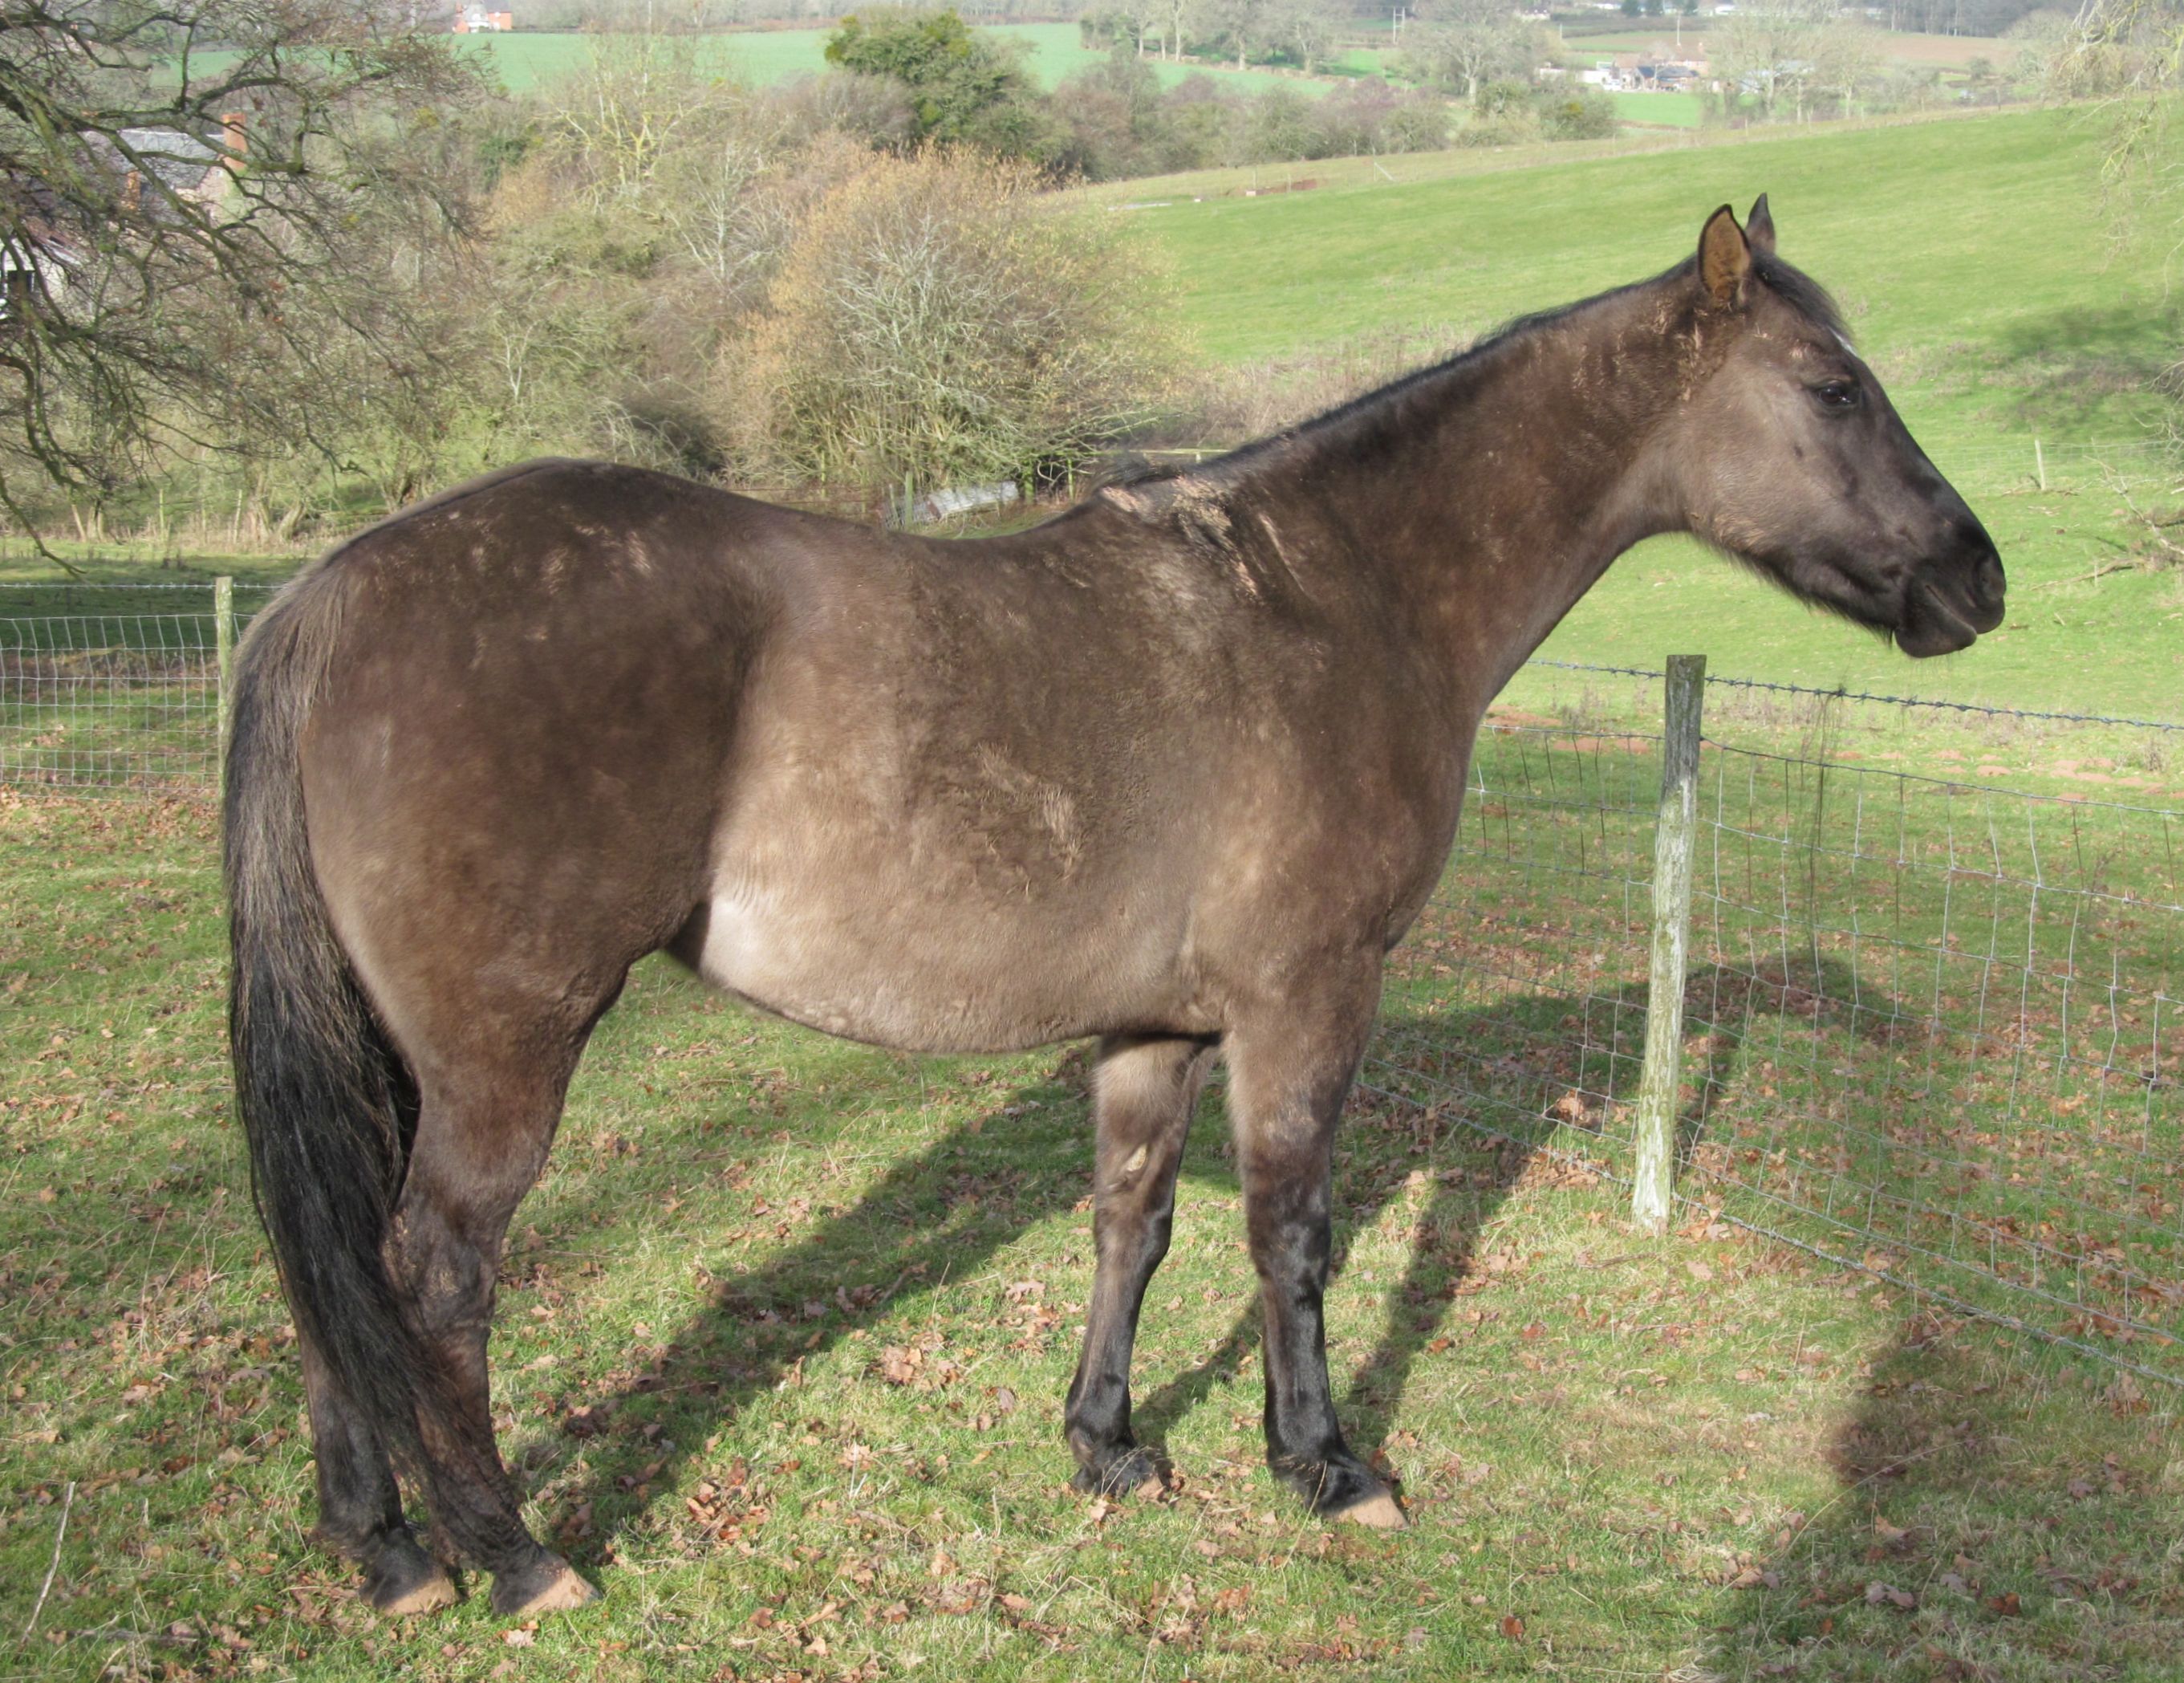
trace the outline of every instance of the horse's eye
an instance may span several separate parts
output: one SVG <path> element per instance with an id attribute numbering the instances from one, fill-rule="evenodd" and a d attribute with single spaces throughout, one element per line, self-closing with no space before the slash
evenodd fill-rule
<path id="1" fill-rule="evenodd" d="M 1824 408 L 1835 410 L 1847 410 L 1856 407 L 1861 400 L 1860 388 L 1854 382 L 1839 379 L 1825 382 L 1811 388 L 1816 399 Z"/>

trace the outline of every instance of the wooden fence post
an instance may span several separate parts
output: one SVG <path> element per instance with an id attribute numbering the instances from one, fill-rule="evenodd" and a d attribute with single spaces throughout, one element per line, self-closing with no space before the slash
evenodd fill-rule
<path id="1" fill-rule="evenodd" d="M 226 761 L 233 695 L 232 665 L 236 633 L 232 577 L 223 574 L 214 581 L 214 604 L 217 680 L 216 699 L 217 732 L 215 772 L 216 791 L 224 798 Z"/>
<path id="2" fill-rule="evenodd" d="M 1635 1116 L 1632 1215 L 1640 1228 L 1656 1234 L 1666 1230 L 1672 1198 L 1680 1066 L 1682 1011 L 1691 898 L 1705 663 L 1703 655 L 1671 656 L 1667 662 L 1662 789 L 1658 820 L 1652 892 L 1653 916 L 1645 1050 Z"/>

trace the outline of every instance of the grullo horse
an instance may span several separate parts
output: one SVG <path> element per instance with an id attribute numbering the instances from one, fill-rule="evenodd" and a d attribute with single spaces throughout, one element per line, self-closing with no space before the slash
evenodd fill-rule
<path id="1" fill-rule="evenodd" d="M 872 530 L 627 466 L 549 460 L 498 473 L 405 510 L 344 544 L 292 584 L 250 628 L 239 659 L 225 807 L 234 1064 L 258 1201 L 300 1338 L 326 1542 L 357 1561 L 375 1606 L 418 1612 L 455 1594 L 404 1517 L 397 1462 L 504 1615 L 577 1605 L 593 1588 L 526 1530 L 488 1410 L 488 1333 L 504 1230 L 542 1168 L 586 1039 L 640 956 L 664 949 L 752 1006 L 835 1035 L 915 1051 L 997 1051 L 1096 1037 L 1096 1273 L 1065 1429 L 1086 1489 L 1128 1491 L 1154 1474 L 1132 1435 L 1128 1375 L 1140 1301 L 1166 1248 L 1185 1125 L 1212 1062 L 1222 1058 L 1263 1318 L 1267 1458 L 1319 1513 L 1401 1525 L 1396 1495 L 1345 1443 L 1330 1396 L 1323 1335 L 1334 1126 L 1374 1020 L 1384 960 L 1433 892 L 1451 850 L 1475 733 L 1495 694 L 1618 554 L 1648 535 L 1683 531 L 1920 656 L 1962 649 L 2001 621 L 2004 576 L 1989 534 L 1914 443 L 1817 285 L 1779 259 L 1763 198 L 1745 226 L 1715 211 L 1693 256 L 1658 276 L 1538 316 L 1311 422 L 1187 471 L 1110 485 L 1035 530 L 958 543 Z"/>

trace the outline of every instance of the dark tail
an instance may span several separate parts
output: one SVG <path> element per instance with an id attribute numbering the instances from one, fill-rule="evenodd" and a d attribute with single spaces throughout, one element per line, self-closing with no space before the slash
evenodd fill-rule
<path id="1" fill-rule="evenodd" d="M 254 1195 L 296 1324 L 389 1449 L 415 1443 L 416 1408 L 430 1371 L 382 1257 L 415 1110 L 414 1080 L 379 1024 L 332 926 L 308 846 L 298 748 L 300 730 L 323 672 L 337 611 L 338 584 L 322 572 L 289 591 L 262 616 L 240 649 L 226 781 L 224 861 L 232 951 L 229 1022 L 237 1096 L 250 1155 Z"/>

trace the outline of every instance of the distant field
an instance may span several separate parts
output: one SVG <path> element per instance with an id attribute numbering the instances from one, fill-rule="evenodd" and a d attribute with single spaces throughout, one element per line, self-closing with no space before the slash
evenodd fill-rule
<path id="1" fill-rule="evenodd" d="M 734 31 L 703 37 L 704 61 L 755 86 L 766 86 L 800 75 L 816 75 L 825 69 L 824 49 L 831 28 Z M 463 38 L 465 44 L 490 59 L 508 90 L 520 92 L 580 67 L 588 51 L 589 38 L 581 33 L 521 33 Z M 1098 63 L 1105 55 L 1084 46 L 1076 24 L 994 25 L 989 32 L 1025 42 L 1029 47 L 1028 69 L 1041 86 L 1048 87 Z M 1268 70 L 1236 70 L 1195 63 L 1175 64 L 1156 60 L 1153 68 L 1164 85 L 1173 86 L 1195 74 L 1207 75 L 1223 87 L 1254 93 L 1279 85 L 1318 95 L 1348 78 L 1309 77 Z"/>
<path id="2" fill-rule="evenodd" d="M 1695 129 L 1701 124 L 1702 108 L 1697 98 L 1689 93 L 1618 92 L 1609 94 L 1619 118 L 1627 123 Z"/>
<path id="3" fill-rule="evenodd" d="M 2158 272 L 2107 263 L 2094 184 L 2098 137 L 2075 113 L 2057 111 L 1677 144 L 1635 155 L 1560 158 L 1546 148 L 1502 160 L 1468 153 L 1385 160 L 1390 174 L 1299 165 L 1324 183 L 1311 193 L 1233 198 L 1234 172 L 1126 183 L 1138 215 L 1167 248 L 1203 352 L 1235 365 L 1332 355 L 1379 334 L 1431 343 L 1651 273 L 1683 258 L 1712 206 L 1770 193 L 1786 254 L 1830 283 L 1908 422 L 1993 528 L 2014 580 L 2010 623 L 1967 655 L 1914 666 L 1852 628 L 1808 615 L 1682 542 L 1649 544 L 1619 564 L 1550 641 L 1548 654 L 1652 666 L 1673 646 L 1696 644 L 1720 671 L 2037 706 L 2054 704 L 2174 719 L 2184 706 L 2184 574 L 2134 566 L 2123 497 L 2170 507 L 2180 493 L 2145 443 L 2153 387 L 2176 343 L 2176 306 L 2162 297 Z M 2051 488 L 2035 483 L 2034 437 L 2043 440 Z"/>

